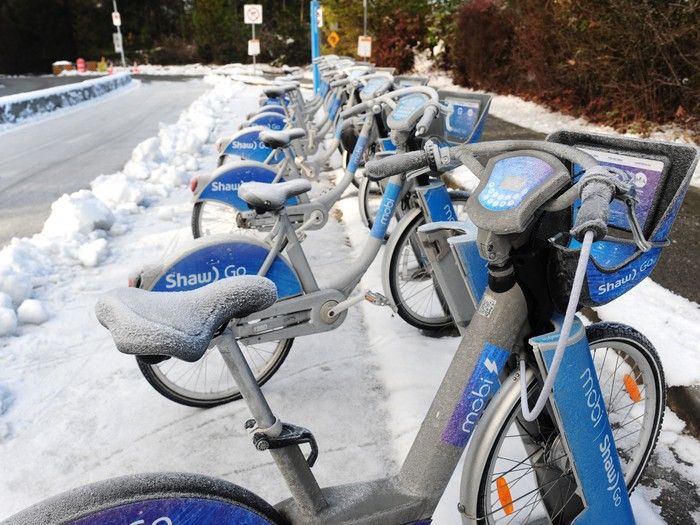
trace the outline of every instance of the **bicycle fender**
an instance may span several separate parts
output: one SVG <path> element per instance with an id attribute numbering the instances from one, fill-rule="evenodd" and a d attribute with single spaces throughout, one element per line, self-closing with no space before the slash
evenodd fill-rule
<path id="1" fill-rule="evenodd" d="M 382 268 L 381 272 L 382 284 L 385 296 L 390 300 L 392 304 L 396 305 L 397 298 L 391 294 L 390 278 L 391 260 L 394 253 L 398 248 L 398 242 L 404 231 L 408 228 L 415 217 L 422 213 L 421 208 L 413 208 L 402 217 L 392 232 L 386 244 L 382 258 Z"/>
<path id="2" fill-rule="evenodd" d="M 221 166 L 211 175 L 199 178 L 194 196 L 194 202 L 211 201 L 221 202 L 241 211 L 248 211 L 252 208 L 237 195 L 240 185 L 246 182 L 274 183 L 277 176 L 277 171 L 262 163 L 250 161 L 243 161 Z M 297 196 L 288 198 L 286 205 L 294 205 L 300 203 Z"/>
<path id="3" fill-rule="evenodd" d="M 287 126 L 287 122 L 285 116 L 279 114 L 279 113 L 271 111 L 264 111 L 266 112 L 259 113 L 253 116 L 249 121 L 249 126 L 262 126 L 272 130 L 278 131 L 283 129 Z"/>
<path id="4" fill-rule="evenodd" d="M 241 157 L 246 160 L 251 160 L 259 162 L 264 162 L 273 153 L 273 149 L 266 145 L 259 137 L 260 132 L 269 130 L 270 128 L 262 126 L 255 126 L 240 130 L 225 140 L 220 151 L 220 155 L 233 155 Z M 267 164 L 276 164 L 282 161 L 284 156 L 280 151 Z"/>
<path id="5" fill-rule="evenodd" d="M 225 278 L 246 275 L 257 275 L 270 251 L 269 245 L 245 237 L 225 235 L 218 235 L 194 240 L 184 250 L 158 267 L 142 274 L 141 288 L 152 291 L 165 292 L 172 292 L 192 290 Z M 301 283 L 295 271 L 289 262 L 283 255 L 279 254 L 275 258 L 265 276 L 275 283 L 279 300 L 301 294 L 303 290 Z"/>

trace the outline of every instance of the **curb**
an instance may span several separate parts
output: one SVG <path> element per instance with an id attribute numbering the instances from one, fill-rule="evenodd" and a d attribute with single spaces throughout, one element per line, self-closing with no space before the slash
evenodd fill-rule
<path id="1" fill-rule="evenodd" d="M 0 97 L 0 124 L 11 124 L 38 114 L 44 114 L 60 109 L 77 105 L 91 99 L 97 98 L 107 93 L 129 84 L 132 80 L 130 73 L 120 73 L 113 75 L 105 76 L 67 85 L 29 92 Z"/>
<path id="2" fill-rule="evenodd" d="M 667 393 L 667 404 L 672 411 L 687 424 L 687 430 L 693 436 L 700 439 L 700 387 L 696 385 L 681 387 L 669 387 Z"/>

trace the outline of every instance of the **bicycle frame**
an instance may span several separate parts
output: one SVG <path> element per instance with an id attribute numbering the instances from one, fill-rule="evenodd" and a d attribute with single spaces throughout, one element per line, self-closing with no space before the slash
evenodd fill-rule
<path id="1" fill-rule="evenodd" d="M 500 387 L 505 365 L 511 353 L 521 350 L 524 335 L 528 332 L 527 307 L 524 296 L 518 284 L 500 293 L 487 289 L 450 365 L 407 456 L 398 474 L 383 479 L 320 489 L 298 445 L 270 451 L 289 487 L 293 497 L 276 505 L 292 522 L 336 523 L 341 522 L 386 523 L 406 523 L 429 519 L 437 505 L 467 444 L 477 428 L 479 419 Z M 585 509 L 574 523 L 591 523 L 612 517 L 620 523 L 634 523 L 626 489 L 617 490 L 609 497 L 601 499 L 602 487 L 621 488 L 601 481 L 611 477 L 625 484 L 607 418 L 599 416 L 594 420 L 596 437 L 587 432 L 584 439 L 571 430 L 571 423 L 591 418 L 590 397 L 593 392 L 600 403 L 600 387 L 593 367 L 584 332 L 580 323 L 569 339 L 569 349 L 575 358 L 566 361 L 569 371 L 558 379 L 562 392 L 551 399 L 552 409 L 564 436 L 582 493 Z M 274 437 L 281 426 L 267 403 L 234 338 L 224 336 L 218 345 L 260 430 Z M 556 332 L 530 340 L 541 358 L 542 372 L 546 373 L 546 364 L 557 338 Z"/>

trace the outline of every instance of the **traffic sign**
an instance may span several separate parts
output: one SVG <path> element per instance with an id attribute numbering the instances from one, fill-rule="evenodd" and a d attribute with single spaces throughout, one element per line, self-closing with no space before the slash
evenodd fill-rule
<path id="1" fill-rule="evenodd" d="M 86 61 L 82 58 L 78 58 L 76 61 L 76 67 L 78 72 L 83 74 L 86 70 Z"/>
<path id="2" fill-rule="evenodd" d="M 333 48 L 335 48 L 339 42 L 340 41 L 340 37 L 337 32 L 333 31 L 332 31 L 327 38 L 327 41 L 329 45 Z"/>
<path id="3" fill-rule="evenodd" d="M 248 55 L 251 56 L 256 56 L 260 54 L 260 40 L 258 39 L 252 39 L 248 40 Z"/>
<path id="4" fill-rule="evenodd" d="M 115 53 L 120 53 L 123 51 L 123 47 L 122 36 L 120 33 L 113 33 L 113 42 Z"/>
<path id="5" fill-rule="evenodd" d="M 244 23 L 249 24 L 262 24 L 263 18 L 263 6 L 260 4 L 244 4 Z"/>
<path id="6" fill-rule="evenodd" d="M 361 57 L 367 58 L 371 57 L 372 41 L 372 37 L 368 36 L 359 36 L 358 41 L 358 49 L 357 54 Z"/>
<path id="7" fill-rule="evenodd" d="M 323 8 L 321 7 L 319 7 L 317 11 L 317 24 L 319 28 L 322 27 L 323 27 Z"/>
<path id="8" fill-rule="evenodd" d="M 112 17 L 113 25 L 118 27 L 122 25 L 121 22 L 120 14 L 118 11 L 114 11 L 113 13 L 112 11 Z"/>

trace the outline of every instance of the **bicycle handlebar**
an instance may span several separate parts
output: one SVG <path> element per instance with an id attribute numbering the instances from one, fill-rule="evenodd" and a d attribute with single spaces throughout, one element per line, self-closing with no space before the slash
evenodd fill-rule
<path id="1" fill-rule="evenodd" d="M 379 160 L 373 160 L 366 163 L 364 173 L 367 178 L 373 181 L 378 181 L 391 176 L 426 167 L 430 164 L 428 152 L 422 150 L 393 155 Z"/>

